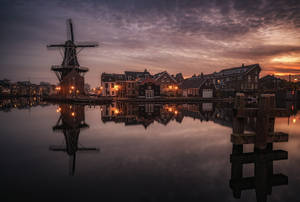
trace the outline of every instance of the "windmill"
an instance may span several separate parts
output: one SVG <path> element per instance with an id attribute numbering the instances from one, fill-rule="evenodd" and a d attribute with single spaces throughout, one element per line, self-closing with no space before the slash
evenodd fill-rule
<path id="1" fill-rule="evenodd" d="M 84 48 L 91 47 L 97 47 L 98 45 L 97 43 L 75 44 L 72 21 L 70 18 L 68 21 L 70 35 L 68 40 L 63 44 L 53 44 L 46 46 L 49 48 L 59 48 L 63 56 L 63 60 L 61 65 L 53 65 L 51 68 L 52 71 L 54 71 L 60 83 L 59 89 L 59 94 L 64 96 L 69 95 L 80 95 L 84 94 L 84 75 L 88 70 L 88 68 L 80 66 L 78 61 L 77 56 Z M 63 49 L 63 53 L 61 51 Z"/>

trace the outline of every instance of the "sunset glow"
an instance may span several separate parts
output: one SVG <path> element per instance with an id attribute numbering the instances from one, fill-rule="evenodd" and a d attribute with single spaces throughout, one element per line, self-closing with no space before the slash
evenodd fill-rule
<path id="1" fill-rule="evenodd" d="M 282 56 L 284 57 L 280 57 L 274 58 L 273 57 L 272 62 L 289 63 L 295 63 L 300 62 L 300 57 Z"/>
<path id="2" fill-rule="evenodd" d="M 63 3 L 59 0 L 55 0 L 50 2 L 36 3 L 29 1 L 24 4 L 8 1 L 1 6 L 2 19 L 1 24 L 5 31 L 1 38 L 2 50 L 0 64 L 2 76 L 13 80 L 30 80 L 34 82 L 47 81 L 56 84 L 57 80 L 55 74 L 48 71 L 52 64 L 59 64 L 62 59 L 60 54 L 56 51 L 49 51 L 45 48 L 48 43 L 53 42 L 61 43 L 65 41 L 67 36 L 65 25 L 68 18 L 72 18 L 74 22 L 75 41 L 85 41 L 98 42 L 100 46 L 94 49 L 84 49 L 80 54 L 80 65 L 89 67 L 90 71 L 86 75 L 86 79 L 94 88 L 99 82 L 99 77 L 102 72 L 142 71 L 147 68 L 150 72 L 157 73 L 165 70 L 172 74 L 181 72 L 185 78 L 202 72 L 205 74 L 220 70 L 224 68 L 236 67 L 242 64 L 252 64 L 259 63 L 262 68 L 262 75 L 271 74 L 300 74 L 299 56 L 300 52 L 299 3 L 279 0 L 275 2 L 270 0 L 254 2 L 248 1 L 189 1 L 167 1 L 163 0 L 145 1 L 96 1 L 90 0 L 84 3 L 80 1 Z"/>

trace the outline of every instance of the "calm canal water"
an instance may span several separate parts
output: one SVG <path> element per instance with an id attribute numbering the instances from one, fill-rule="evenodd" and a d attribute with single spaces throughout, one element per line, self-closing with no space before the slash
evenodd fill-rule
<path id="1" fill-rule="evenodd" d="M 298 193 L 300 185 L 300 115 L 293 104 L 293 114 L 289 117 L 276 117 L 274 131 L 289 133 L 288 141 L 283 139 L 268 143 L 264 150 L 254 150 L 254 144 L 245 144 L 242 152 L 236 147 L 231 138 L 233 121 L 232 108 L 220 104 L 202 103 L 196 105 L 126 104 L 115 103 L 107 106 L 49 105 L 45 104 L 23 108 L 18 105 L 10 109 L 3 107 L 0 115 L 1 143 L 1 198 L 5 201 L 149 201 L 231 201 L 235 202 L 254 201 L 299 201 Z M 251 133 L 253 129 L 253 120 L 245 119 L 245 132 Z"/>

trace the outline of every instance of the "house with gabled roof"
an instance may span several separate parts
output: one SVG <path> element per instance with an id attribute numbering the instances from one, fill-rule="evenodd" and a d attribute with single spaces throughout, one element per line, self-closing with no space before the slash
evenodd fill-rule
<path id="1" fill-rule="evenodd" d="M 186 79 L 184 80 L 180 86 L 180 87 L 182 91 L 182 95 L 185 97 L 195 97 L 210 98 L 214 97 L 215 88 L 213 83 L 212 80 L 209 79 L 204 77 L 192 77 L 188 79 Z"/>
<path id="2" fill-rule="evenodd" d="M 141 98 L 156 98 L 160 97 L 160 83 L 154 79 L 152 78 L 147 78 L 138 82 L 138 97 Z"/>
<path id="3" fill-rule="evenodd" d="M 167 72 L 168 71 L 164 71 L 157 74 L 153 75 L 153 77 L 156 81 L 160 83 L 160 92 L 161 96 L 177 96 L 179 93 L 179 88 L 178 84 L 179 84 L 175 77 L 174 77 Z"/>
<path id="4" fill-rule="evenodd" d="M 261 69 L 260 65 L 258 64 L 254 64 L 245 66 L 244 64 L 241 65 L 243 66 L 226 69 L 221 70 L 220 72 L 208 75 L 207 74 L 208 78 L 212 78 L 214 83 L 215 84 L 217 89 L 231 89 L 235 91 L 240 92 L 254 91 L 258 89 L 259 76 Z"/>
<path id="5" fill-rule="evenodd" d="M 101 76 L 101 82 L 102 96 L 113 96 L 111 97 L 119 96 L 123 96 L 125 90 L 124 85 L 125 87 L 126 78 L 124 74 L 116 74 L 102 73 Z"/>

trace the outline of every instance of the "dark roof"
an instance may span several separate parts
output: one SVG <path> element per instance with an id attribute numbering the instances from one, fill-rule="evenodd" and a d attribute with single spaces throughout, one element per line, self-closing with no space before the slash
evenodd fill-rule
<path id="1" fill-rule="evenodd" d="M 125 75 L 127 80 L 134 80 L 138 78 L 143 78 L 150 77 L 151 75 L 147 70 L 146 68 L 143 72 L 126 71 L 125 70 Z"/>
<path id="2" fill-rule="evenodd" d="M 182 82 L 181 87 L 182 89 L 195 88 L 199 88 L 208 80 L 204 78 L 197 78 L 193 77 L 193 78 L 186 79 Z"/>
<path id="3" fill-rule="evenodd" d="M 31 82 L 29 81 L 19 81 L 18 80 L 17 85 L 28 86 L 32 85 L 31 84 Z"/>
<path id="4" fill-rule="evenodd" d="M 157 81 L 162 75 L 167 74 L 173 81 L 177 82 L 177 81 L 174 76 L 170 75 L 167 71 L 163 71 L 163 72 L 158 73 L 153 76 L 153 79 L 154 77 Z"/>
<path id="5" fill-rule="evenodd" d="M 9 87 L 11 84 L 9 80 L 5 79 L 1 80 L 0 81 L 0 86 L 7 87 Z"/>
<path id="6" fill-rule="evenodd" d="M 150 83 L 148 82 L 153 83 L 156 85 L 160 85 L 159 84 L 155 79 L 151 78 L 147 78 L 140 80 L 140 82 L 141 86 L 142 85 L 146 83 Z"/>
<path id="7" fill-rule="evenodd" d="M 260 81 L 273 80 L 282 81 L 282 79 L 274 76 L 272 75 L 267 75 L 259 79 Z"/>
<path id="8" fill-rule="evenodd" d="M 180 83 L 181 82 L 185 79 L 184 78 L 182 74 L 183 73 L 177 73 L 175 77 L 176 80 L 178 80 L 176 81 Z"/>
<path id="9" fill-rule="evenodd" d="M 221 70 L 220 72 L 216 72 L 209 74 L 204 75 L 205 78 L 218 78 L 223 77 L 240 75 L 242 76 L 247 73 L 256 68 L 259 68 L 259 70 L 261 69 L 259 64 L 253 64 L 251 65 L 243 66 L 231 68 Z M 198 78 L 200 77 L 199 75 Z"/>
<path id="10" fill-rule="evenodd" d="M 217 75 L 220 74 L 223 76 L 226 76 L 236 74 L 243 74 L 250 71 L 251 70 L 257 67 L 261 68 L 260 67 L 259 64 L 253 64 L 251 65 L 246 66 L 242 65 L 241 67 L 237 67 L 226 69 L 221 70 L 219 73 L 216 73 Z"/>
<path id="11" fill-rule="evenodd" d="M 124 74 L 112 74 L 102 73 L 101 77 L 101 81 L 106 82 L 110 82 L 121 81 L 125 81 L 126 79 Z"/>

